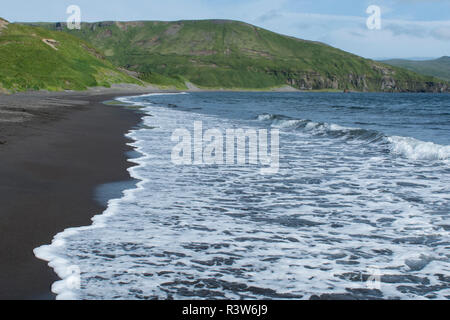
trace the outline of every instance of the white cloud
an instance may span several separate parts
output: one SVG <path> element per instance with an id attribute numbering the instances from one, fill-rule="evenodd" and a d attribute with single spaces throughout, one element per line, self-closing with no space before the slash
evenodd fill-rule
<path id="1" fill-rule="evenodd" d="M 76 0 L 82 9 L 82 17 L 84 21 L 118 20 L 170 20 L 193 19 L 210 19 L 214 18 L 242 20 L 276 32 L 305 39 L 324 42 L 344 50 L 367 57 L 388 57 L 433 56 L 450 55 L 450 21 L 431 21 L 439 19 L 447 19 L 446 11 L 449 7 L 450 0 L 367 0 L 360 2 L 343 0 L 339 3 L 329 0 L 214 0 L 166 0 L 162 1 L 140 0 L 131 0 L 127 3 L 121 0 L 96 1 L 88 0 Z M 10 20 L 29 21 L 63 21 L 67 18 L 65 10 L 68 4 L 72 4 L 71 0 L 54 0 L 32 1 L 16 0 L 2 5 L 2 14 Z M 370 4 L 378 4 L 382 10 L 382 30 L 367 30 L 365 8 Z M 419 21 L 418 16 L 422 19 L 430 21 Z M 434 5 L 426 5 L 430 1 Z"/>
<path id="2" fill-rule="evenodd" d="M 432 30 L 431 33 L 432 35 L 438 39 L 445 40 L 450 40 L 450 26 L 444 26 L 442 27 L 438 27 Z"/>
<path id="3" fill-rule="evenodd" d="M 396 57 L 441 56 L 450 54 L 450 21 L 412 21 L 392 19 L 382 19 L 382 30 L 368 30 L 366 26 L 366 17 L 299 13 L 285 12 L 278 10 L 271 10 L 250 21 L 258 25 L 283 34 L 293 35 L 300 38 L 324 42 L 344 50 L 369 58 L 388 57 Z"/>

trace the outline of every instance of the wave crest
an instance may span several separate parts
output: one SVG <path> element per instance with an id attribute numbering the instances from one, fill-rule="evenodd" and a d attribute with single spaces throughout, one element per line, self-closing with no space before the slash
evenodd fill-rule
<path id="1" fill-rule="evenodd" d="M 262 114 L 257 117 L 257 120 L 264 121 L 272 121 L 271 125 L 278 128 L 289 129 L 293 130 L 300 129 L 311 133 L 315 135 L 323 136 L 325 135 L 336 138 L 344 138 L 348 140 L 363 140 L 371 142 L 379 141 L 384 136 L 379 132 L 374 130 L 370 130 L 359 128 L 354 128 L 346 127 L 331 123 L 319 122 L 303 119 L 294 119 L 286 116 L 273 114 Z"/>
<path id="2" fill-rule="evenodd" d="M 337 124 L 321 122 L 315 122 L 310 120 L 300 119 L 294 119 L 286 116 L 274 114 L 261 114 L 256 119 L 260 121 L 271 121 L 271 126 L 289 130 L 302 130 L 317 136 L 325 136 L 333 138 L 342 138 L 346 140 L 360 140 L 369 143 L 388 143 L 388 148 L 392 154 L 396 154 L 412 160 L 450 160 L 450 146 L 445 146 L 429 142 L 422 141 L 411 137 L 387 136 L 379 131 L 360 128 L 353 128 L 341 126 Z"/>
<path id="3" fill-rule="evenodd" d="M 409 137 L 392 136 L 387 138 L 387 139 L 390 144 L 392 153 L 398 154 L 413 160 L 446 160 L 450 159 L 450 146 L 444 146 L 430 142 L 426 142 Z"/>

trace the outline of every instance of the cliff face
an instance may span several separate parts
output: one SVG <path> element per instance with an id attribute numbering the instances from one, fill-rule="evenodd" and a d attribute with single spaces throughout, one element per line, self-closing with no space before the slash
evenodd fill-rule
<path id="1" fill-rule="evenodd" d="M 286 84 L 301 90 L 321 90 L 325 89 L 340 90 L 344 90 L 349 89 L 364 92 L 378 91 L 383 92 L 426 92 L 439 93 L 450 92 L 450 88 L 448 83 L 435 79 L 424 80 L 420 78 L 410 77 L 402 75 L 403 70 L 400 69 L 400 76 L 396 76 L 396 71 L 388 66 L 384 66 L 379 64 L 373 64 L 372 68 L 375 74 L 357 74 L 352 71 L 345 75 L 326 75 L 316 72 L 301 72 L 293 73 L 273 70 L 270 72 L 276 76 L 280 74 L 286 78 Z"/>
<path id="2" fill-rule="evenodd" d="M 142 79 L 157 84 L 184 87 L 189 82 L 201 88 L 228 88 L 261 89 L 285 85 L 304 90 L 318 90 L 322 89 L 339 90 L 400 92 L 449 92 L 448 83 L 430 76 L 423 76 L 408 70 L 365 59 L 321 43 L 303 40 L 274 33 L 242 22 L 222 20 L 167 22 L 154 21 L 85 23 L 80 30 L 69 30 L 62 24 L 44 24 L 46 28 L 70 33 L 87 41 L 103 51 L 106 58 L 116 65 L 138 73 Z"/>
<path id="3" fill-rule="evenodd" d="M 384 92 L 426 92 L 439 93 L 450 92 L 449 85 L 444 82 L 432 81 L 417 81 L 413 79 L 409 80 L 398 80 L 392 75 L 383 75 L 378 78 L 368 77 L 365 75 L 356 75 L 352 73 L 343 78 L 339 78 L 335 76 L 326 77 L 317 73 L 298 73 L 296 74 L 288 74 L 286 84 L 301 90 L 321 90 L 325 89 L 340 90 L 350 89 L 365 92 L 377 91 Z"/>

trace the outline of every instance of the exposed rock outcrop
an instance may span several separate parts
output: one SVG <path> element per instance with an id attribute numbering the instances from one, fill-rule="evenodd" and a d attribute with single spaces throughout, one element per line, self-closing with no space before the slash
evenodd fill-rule
<path id="1" fill-rule="evenodd" d="M 53 39 L 42 39 L 43 42 L 55 50 L 58 50 L 57 46 L 59 45 L 59 42 Z"/>
<path id="2" fill-rule="evenodd" d="M 0 33 L 1 35 L 1 30 L 7 28 L 7 27 L 9 24 L 10 23 L 6 20 L 2 18 L 0 18 Z"/>
<path id="3" fill-rule="evenodd" d="M 364 92 L 376 91 L 383 92 L 428 92 L 439 93 L 450 92 L 450 88 L 447 83 L 438 81 L 419 82 L 412 80 L 396 80 L 391 72 L 391 76 L 384 69 L 382 77 L 370 77 L 366 75 L 357 75 L 353 73 L 348 74 L 347 77 L 339 77 L 335 75 L 325 76 L 315 72 L 305 73 L 281 73 L 287 77 L 286 84 L 301 90 L 354 90 Z M 273 74 L 279 74 L 272 71 Z"/>

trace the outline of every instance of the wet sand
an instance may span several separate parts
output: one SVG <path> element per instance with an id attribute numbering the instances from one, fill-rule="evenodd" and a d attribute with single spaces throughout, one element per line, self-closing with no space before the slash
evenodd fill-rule
<path id="1" fill-rule="evenodd" d="M 54 235 L 69 227 L 90 225 L 92 217 L 106 209 L 93 199 L 95 187 L 105 183 L 129 180 L 127 168 L 133 164 L 127 162 L 125 152 L 132 150 L 126 144 L 129 140 L 123 135 L 140 122 L 140 116 L 137 112 L 117 106 L 106 106 L 102 102 L 118 96 L 137 94 L 130 92 L 100 92 L 92 93 L 32 93 L 9 96 L 0 96 L 0 299 L 54 299 L 50 287 L 58 278 L 48 266 L 46 262 L 38 260 L 33 253 L 33 249 L 44 244 L 50 244 Z"/>

